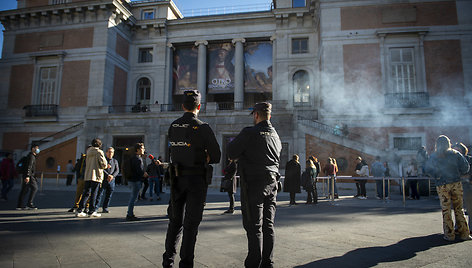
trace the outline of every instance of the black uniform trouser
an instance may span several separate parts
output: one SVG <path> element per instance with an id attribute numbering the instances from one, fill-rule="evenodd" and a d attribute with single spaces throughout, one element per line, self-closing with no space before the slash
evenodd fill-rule
<path id="1" fill-rule="evenodd" d="M 198 232 L 198 228 L 201 221 L 204 207 L 205 197 L 207 186 L 204 176 L 192 176 L 181 176 L 177 178 L 174 186 L 171 192 L 171 200 L 167 211 L 169 220 L 165 244 L 165 252 L 163 255 L 163 267 L 172 267 L 176 253 L 177 245 L 183 232 L 182 242 L 180 252 L 180 267 L 193 267 L 195 245 Z"/>
<path id="2" fill-rule="evenodd" d="M 275 238 L 274 221 L 276 209 L 277 181 L 273 180 L 265 180 L 260 177 L 245 177 L 245 189 L 241 191 L 241 207 L 243 218 L 243 225 L 247 235 L 248 241 L 248 254 L 245 260 L 245 267 L 273 267 L 273 261 L 272 261 Z"/>
<path id="3" fill-rule="evenodd" d="M 22 185 L 18 200 L 17 207 L 23 207 L 23 201 L 26 196 L 28 192 L 29 189 L 30 193 L 27 204 L 29 206 L 33 205 L 33 201 L 35 196 L 38 189 L 37 181 L 35 177 L 30 177 L 30 179 L 28 183 L 24 182 L 25 177 L 23 177 L 22 181 Z"/>

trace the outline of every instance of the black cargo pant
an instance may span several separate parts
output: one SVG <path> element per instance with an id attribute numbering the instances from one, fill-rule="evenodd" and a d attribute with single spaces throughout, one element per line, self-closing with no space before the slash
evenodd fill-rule
<path id="1" fill-rule="evenodd" d="M 28 206 L 32 206 L 34 198 L 38 189 L 37 181 L 35 177 L 30 177 L 29 182 L 27 183 L 23 180 L 27 177 L 23 176 L 21 189 L 18 200 L 17 207 L 23 207 L 23 201 L 26 196 L 28 192 L 28 189 L 30 192 L 29 197 L 27 203 Z"/>
<path id="2" fill-rule="evenodd" d="M 245 267 L 273 267 L 273 261 L 272 261 L 275 238 L 274 222 L 276 207 L 277 183 L 275 179 L 275 174 L 272 175 L 268 174 L 265 179 L 263 175 L 258 177 L 252 176 L 245 176 L 242 181 L 241 198 L 241 207 L 243 219 L 243 225 L 247 235 L 248 241 L 248 254 L 245 260 Z"/>
<path id="3" fill-rule="evenodd" d="M 180 267 L 193 267 L 194 254 L 195 246 L 199 225 L 202 219 L 207 186 L 204 176 L 200 175 L 196 176 L 189 175 L 187 176 L 178 176 L 171 192 L 171 200 L 167 211 L 169 220 L 165 244 L 165 252 L 163 255 L 163 267 L 173 267 L 178 243 L 183 232 L 182 242 L 180 252 Z"/>

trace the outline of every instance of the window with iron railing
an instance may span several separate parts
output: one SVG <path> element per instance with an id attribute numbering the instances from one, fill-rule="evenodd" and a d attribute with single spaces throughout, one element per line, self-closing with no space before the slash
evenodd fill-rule
<path id="1" fill-rule="evenodd" d="M 149 104 L 150 100 L 151 85 L 151 81 L 147 78 L 142 78 L 138 80 L 137 85 L 136 103 L 143 104 Z"/>
<path id="2" fill-rule="evenodd" d="M 415 151 L 419 149 L 422 145 L 422 138 L 420 137 L 394 137 L 393 140 L 393 145 L 395 149 L 402 150 L 411 150 Z"/>
<path id="3" fill-rule="evenodd" d="M 416 71 L 414 57 L 414 48 L 390 48 L 390 78 L 392 83 L 391 88 L 392 93 L 400 93 L 415 92 L 417 91 L 416 78 Z"/>
<path id="4" fill-rule="evenodd" d="M 294 101 L 294 105 L 300 105 L 309 104 L 310 100 L 310 90 L 309 77 L 307 72 L 302 70 L 296 72 L 293 76 Z"/>
<path id="5" fill-rule="evenodd" d="M 39 86 L 37 102 L 36 104 L 42 105 L 57 104 L 57 99 L 58 69 L 56 65 L 51 67 L 41 67 L 39 71 Z"/>

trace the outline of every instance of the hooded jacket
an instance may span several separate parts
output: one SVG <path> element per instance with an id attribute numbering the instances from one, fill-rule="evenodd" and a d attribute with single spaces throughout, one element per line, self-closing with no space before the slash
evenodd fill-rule
<path id="1" fill-rule="evenodd" d="M 86 165 L 84 177 L 84 181 L 93 181 L 101 183 L 104 177 L 104 173 L 103 171 L 107 166 L 107 161 L 103 151 L 96 147 L 91 147 L 87 150 L 86 157 Z"/>

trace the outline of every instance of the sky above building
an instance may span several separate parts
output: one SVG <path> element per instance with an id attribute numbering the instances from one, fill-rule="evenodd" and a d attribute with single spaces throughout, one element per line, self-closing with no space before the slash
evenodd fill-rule
<path id="1" fill-rule="evenodd" d="M 270 6 L 271 0 L 228 0 L 224 1 L 218 0 L 201 0 L 197 1 L 193 0 L 174 0 L 177 6 L 184 15 L 188 14 L 201 15 L 213 14 L 218 13 L 228 12 L 230 13 L 234 10 L 239 10 L 254 7 L 258 8 L 263 7 L 267 4 L 267 10 Z M 14 9 L 16 9 L 17 5 L 17 0 L 0 0 L 0 11 Z M 4 28 L 2 24 L 0 27 L 1 32 L 0 35 L 0 58 L 3 47 L 3 32 Z M 136 1 L 138 0 L 131 0 Z"/>

